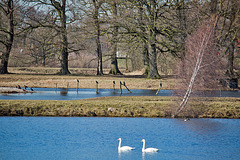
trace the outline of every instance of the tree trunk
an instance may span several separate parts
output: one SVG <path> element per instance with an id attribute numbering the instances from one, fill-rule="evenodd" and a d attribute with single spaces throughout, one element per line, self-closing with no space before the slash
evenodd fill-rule
<path id="1" fill-rule="evenodd" d="M 67 41 L 66 43 L 67 38 L 65 34 L 62 35 L 63 41 L 63 45 L 61 51 L 61 67 L 60 74 L 67 75 L 65 74 L 70 74 L 69 70 L 68 69 L 68 50 L 67 45 L 68 47 Z"/>
<path id="2" fill-rule="evenodd" d="M 180 70 L 181 69 L 180 73 L 182 74 L 186 73 L 184 72 L 185 68 L 185 45 L 187 34 L 187 18 L 186 13 L 187 15 L 186 11 L 187 12 L 186 8 L 187 8 L 185 5 L 185 0 L 177 0 L 176 4 L 176 8 L 177 18 L 179 22 L 179 28 L 182 33 L 180 39 L 181 39 L 180 43 L 181 43 L 182 50 L 181 57 L 181 66 Z"/>
<path id="3" fill-rule="evenodd" d="M 210 12 L 213 16 L 213 14 L 216 15 L 217 13 L 217 8 L 218 0 L 211 0 L 210 5 Z"/>
<path id="4" fill-rule="evenodd" d="M 97 56 L 97 61 L 98 59 L 97 65 L 98 63 L 97 68 L 97 75 L 103 75 L 102 60 L 102 51 L 101 47 L 100 34 L 101 31 L 100 30 L 99 17 L 98 19 L 99 13 L 99 8 L 101 4 L 98 4 L 97 6 L 96 0 L 93 0 L 94 10 L 95 8 L 94 16 L 96 31 L 96 40 L 97 50 L 96 48 Z"/>
<path id="5" fill-rule="evenodd" d="M 42 66 L 45 67 L 46 65 L 46 60 L 47 54 L 46 56 L 47 52 L 46 54 L 47 50 L 47 48 L 46 50 L 44 46 L 42 46 L 42 48 L 41 53 L 42 51 L 41 62 Z M 45 45 L 45 40 L 44 43 Z"/>
<path id="6" fill-rule="evenodd" d="M 160 78 L 160 76 L 158 72 L 157 65 L 157 60 L 156 43 L 156 28 L 155 24 L 156 18 L 156 2 L 155 0 L 151 0 L 151 4 L 150 19 L 149 18 L 150 22 L 148 33 L 149 33 L 148 40 L 148 44 L 149 62 L 149 67 L 148 78 L 151 78 L 155 79 Z"/>
<path id="7" fill-rule="evenodd" d="M 156 79 L 160 78 L 160 76 L 157 69 L 157 57 L 156 48 L 156 44 L 152 43 L 150 44 L 149 45 L 149 67 L 148 78 L 151 78 Z"/>
<path id="8" fill-rule="evenodd" d="M 148 48 L 148 44 L 144 38 L 145 37 L 141 37 L 141 38 L 143 42 L 143 51 L 142 49 L 143 57 L 144 71 L 143 75 L 148 75 L 149 71 L 149 57 Z M 146 28 L 143 26 L 145 26 L 144 21 L 143 15 L 144 9 L 143 11 L 144 6 L 143 8 L 144 3 L 143 1 L 139 1 L 138 4 L 138 12 L 140 23 L 139 21 L 140 27 L 142 34 L 143 36 L 146 32 Z"/>
<path id="9" fill-rule="evenodd" d="M 118 67 L 117 54 L 117 42 L 114 40 L 111 44 L 112 51 L 111 60 L 111 69 L 109 73 L 112 74 L 116 75 L 117 74 L 121 74 L 121 73 Z M 113 39 L 115 39 L 117 38 L 113 35 L 114 36 Z M 118 30 L 117 28 L 116 30 L 114 29 L 115 30 L 114 32 Z"/>
<path id="10" fill-rule="evenodd" d="M 228 58 L 228 68 L 227 72 L 230 78 L 233 78 L 234 76 L 234 62 L 233 64 L 234 58 L 234 42 L 232 42 L 229 47 Z"/>
<path id="11" fill-rule="evenodd" d="M 103 75 L 102 59 L 102 52 L 101 48 L 100 37 L 98 36 L 96 41 L 97 45 L 97 50 L 98 60 L 97 75 Z M 100 36 L 100 31 L 99 34 Z"/>
<path id="12" fill-rule="evenodd" d="M 111 69 L 109 73 L 112 74 L 116 75 L 117 74 L 121 74 L 121 73 L 118 67 L 117 56 L 117 43 L 118 39 L 117 41 L 118 31 L 118 26 L 115 25 L 113 28 L 112 38 L 111 45 L 111 49 L 112 53 L 111 58 Z M 113 2 L 113 14 L 115 17 L 116 19 L 117 15 L 117 6 L 116 2 Z"/>
<path id="13" fill-rule="evenodd" d="M 227 73 L 228 73 L 230 78 L 233 78 L 234 76 L 234 52 L 235 48 L 234 44 L 236 39 L 231 33 L 233 31 L 230 31 L 230 27 L 229 28 L 230 36 L 230 40 L 232 40 L 232 41 L 229 47 L 228 52 L 228 66 Z M 229 17 L 230 21 L 230 25 L 231 27 L 234 24 L 237 17 L 236 14 L 237 16 L 238 10 L 238 1 L 232 0 L 231 1 L 231 8 Z"/>
<path id="14" fill-rule="evenodd" d="M 143 54 L 144 58 L 143 60 L 144 64 L 144 75 L 148 75 L 149 71 L 149 57 L 147 44 L 144 44 Z"/>
<path id="15" fill-rule="evenodd" d="M 61 34 L 62 38 L 62 42 L 61 57 L 61 67 L 60 74 L 70 74 L 69 70 L 68 69 L 68 45 L 66 29 L 66 23 L 63 29 L 62 27 L 62 32 Z"/>
<path id="16" fill-rule="evenodd" d="M 9 25 L 8 38 L 5 44 L 4 43 L 6 50 L 7 51 L 3 52 L 0 67 L 0 74 L 7 74 L 8 72 L 8 65 L 10 53 L 11 51 L 14 38 L 14 32 L 13 11 L 14 13 L 13 4 L 13 0 L 8 0 L 7 4 L 7 8 L 6 10 L 8 14 Z"/>
<path id="17" fill-rule="evenodd" d="M 66 14 L 66 0 L 62 0 L 62 7 L 60 3 L 54 0 L 51 0 L 51 1 L 56 9 L 58 13 L 60 20 L 61 25 L 60 28 L 60 34 L 62 39 L 61 50 L 61 57 L 60 61 L 61 65 L 60 74 L 67 75 L 65 74 L 70 74 L 69 70 L 68 69 L 68 43 L 67 34 L 66 19 L 67 21 Z"/>

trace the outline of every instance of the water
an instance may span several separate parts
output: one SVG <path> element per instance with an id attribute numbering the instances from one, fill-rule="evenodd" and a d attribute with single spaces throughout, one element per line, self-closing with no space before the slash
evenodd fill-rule
<path id="1" fill-rule="evenodd" d="M 167 119 L 145 118 L 97 118 L 69 117 L 0 117 L 0 160 L 29 160 L 36 159 L 40 160 L 51 159 L 64 160 L 68 159 L 75 160 L 79 159 L 88 160 L 93 160 L 97 159 L 102 160 L 157 160 L 161 159 L 170 160 L 190 160 L 194 159 L 199 160 L 214 159 L 223 160 L 228 159 L 237 160 L 240 156 L 240 119 L 195 119 L 185 122 L 181 119 Z M 141 139 L 146 138 L 146 147 L 153 147 L 161 149 L 158 153 L 147 154 L 142 154 L 141 150 L 142 146 Z M 124 153 L 118 153 L 117 149 L 119 136 L 122 138 L 122 145 L 127 145 L 133 147 L 137 148 L 132 151 Z"/>
<path id="2" fill-rule="evenodd" d="M 26 99 L 33 100 L 73 100 L 84 99 L 100 97 L 115 96 L 143 96 L 145 95 L 156 96 L 156 94 L 157 90 L 131 90 L 132 93 L 130 93 L 126 90 L 124 89 L 121 94 L 120 90 L 116 89 L 114 93 L 112 89 L 98 89 L 98 94 L 96 93 L 96 89 L 79 89 L 78 92 L 74 89 L 70 89 L 58 88 L 56 92 L 54 88 L 37 88 L 33 89 L 38 92 L 34 93 L 16 94 L 0 94 L 0 99 L 17 100 L 15 99 L 22 100 L 28 100 Z M 172 95 L 172 91 L 170 90 L 163 90 L 162 92 L 157 95 L 160 96 L 168 96 Z"/>
<path id="3" fill-rule="evenodd" d="M 34 93 L 8 94 L 0 94 L 0 99 L 9 100 L 73 100 L 84 99 L 100 97 L 112 96 L 174 96 L 175 94 L 174 90 L 160 90 L 157 95 L 156 94 L 157 90 L 148 90 L 134 89 L 130 91 L 133 93 L 129 93 L 125 88 L 121 93 L 119 89 L 116 89 L 114 93 L 112 89 L 99 89 L 97 94 L 95 89 L 79 89 L 78 92 L 74 89 L 64 89 L 58 88 L 56 92 L 54 88 L 35 88 L 33 89 L 38 92 Z M 196 91 L 192 93 L 192 96 L 201 95 L 199 96 L 212 97 L 240 97 L 240 91 L 222 91 L 222 92 L 215 90 L 217 91 Z"/>

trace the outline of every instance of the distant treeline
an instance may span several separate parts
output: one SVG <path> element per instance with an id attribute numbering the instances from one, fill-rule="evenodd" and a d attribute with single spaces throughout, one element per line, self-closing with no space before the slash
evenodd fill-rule
<path id="1" fill-rule="evenodd" d="M 0 73 L 4 74 L 8 72 L 7 66 L 37 66 L 60 67 L 60 74 L 70 74 L 69 67 L 97 67 L 96 74 L 102 76 L 104 68 L 110 68 L 110 74 L 121 74 L 119 67 L 124 68 L 130 71 L 144 69 L 144 73 L 150 78 L 161 78 L 160 74 L 172 74 L 187 73 L 193 70 L 192 67 L 196 61 L 197 54 L 193 54 L 191 47 L 196 48 L 201 47 L 201 43 L 195 43 L 197 40 L 196 35 L 200 32 L 206 32 L 200 28 L 208 22 L 215 23 L 214 35 L 211 39 L 211 54 L 207 54 L 209 61 L 204 61 L 203 66 L 210 64 L 214 61 L 222 62 L 216 66 L 226 75 L 231 78 L 239 77 L 240 59 L 240 48 L 240 0 L 234 0 L 146 0 L 47 0 L 1 0 L 0 5 L 0 55 L 1 59 L 0 68 Z"/>

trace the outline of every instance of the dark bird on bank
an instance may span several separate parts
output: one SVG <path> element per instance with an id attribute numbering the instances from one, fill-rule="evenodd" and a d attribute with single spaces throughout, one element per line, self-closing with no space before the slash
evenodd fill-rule
<path id="1" fill-rule="evenodd" d="M 115 81 L 113 81 L 113 84 L 115 84 Z"/>
<path id="2" fill-rule="evenodd" d="M 95 82 L 98 84 L 98 81 Z"/>
<path id="3" fill-rule="evenodd" d="M 25 84 L 24 87 L 25 91 L 27 88 L 27 86 Z"/>
<path id="4" fill-rule="evenodd" d="M 79 80 L 77 79 L 78 84 L 79 82 Z"/>
<path id="5" fill-rule="evenodd" d="M 17 88 L 20 89 L 21 89 L 20 85 L 18 85 Z"/>
<path id="6" fill-rule="evenodd" d="M 29 89 L 32 91 L 34 91 L 32 87 Z"/>

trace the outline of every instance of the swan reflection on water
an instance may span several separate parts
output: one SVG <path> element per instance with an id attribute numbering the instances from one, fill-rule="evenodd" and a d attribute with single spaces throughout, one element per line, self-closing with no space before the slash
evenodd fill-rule
<path id="1" fill-rule="evenodd" d="M 142 152 L 142 160 L 146 160 L 145 159 L 146 154 L 148 156 L 149 155 L 149 156 L 157 154 L 157 152 Z M 151 158 L 147 157 L 147 159 L 149 159 Z"/>
<path id="2" fill-rule="evenodd" d="M 123 160 L 124 158 L 124 153 L 125 155 L 130 153 L 132 151 L 130 150 L 126 150 L 124 151 L 118 150 L 118 157 L 120 160 L 123 154 Z"/>

